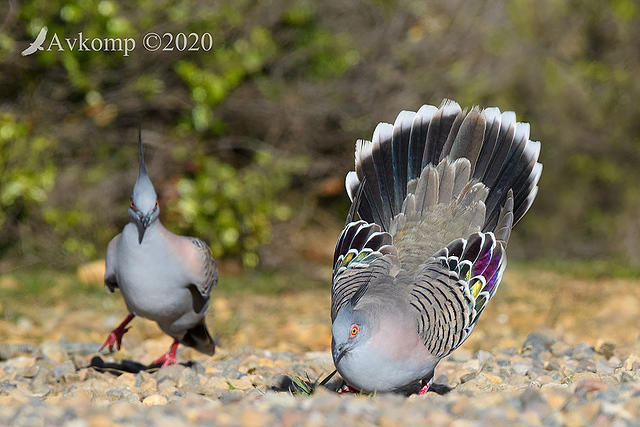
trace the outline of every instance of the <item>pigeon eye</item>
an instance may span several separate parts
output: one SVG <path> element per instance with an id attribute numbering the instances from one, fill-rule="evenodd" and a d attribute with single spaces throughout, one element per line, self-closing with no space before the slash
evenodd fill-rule
<path id="1" fill-rule="evenodd" d="M 359 330 L 359 329 L 358 325 L 354 324 L 352 326 L 351 324 L 350 334 L 350 338 L 352 338 L 356 336 Z"/>
<path id="2" fill-rule="evenodd" d="M 156 200 L 153 210 L 155 211 L 158 207 L 159 205 L 158 200 Z"/>
<path id="3" fill-rule="evenodd" d="M 131 197 L 130 200 L 130 205 L 131 209 L 136 210 L 136 207 Z"/>

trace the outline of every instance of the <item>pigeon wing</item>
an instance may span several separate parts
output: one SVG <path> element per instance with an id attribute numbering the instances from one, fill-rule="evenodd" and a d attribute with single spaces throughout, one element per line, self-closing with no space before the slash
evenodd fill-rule
<path id="1" fill-rule="evenodd" d="M 191 238 L 191 242 L 194 246 L 200 260 L 202 268 L 194 281 L 193 285 L 195 285 L 198 291 L 204 298 L 208 298 L 211 291 L 218 281 L 218 272 L 216 263 L 207 244 L 199 238 Z"/>
<path id="2" fill-rule="evenodd" d="M 105 288 L 108 292 L 113 293 L 116 288 L 118 288 L 117 277 L 116 273 L 117 269 L 116 255 L 117 247 L 119 243 L 121 238 L 121 234 L 117 234 L 108 244 L 105 262 L 105 273 L 104 278 Z"/>
<path id="3" fill-rule="evenodd" d="M 462 344 L 471 333 L 486 305 L 496 292 L 506 265 L 506 253 L 502 242 L 496 239 L 493 233 L 473 233 L 468 239 L 456 239 L 424 263 L 410 287 L 410 304 L 417 312 L 418 334 L 431 354 L 440 358 L 444 357 Z"/>
<path id="4" fill-rule="evenodd" d="M 342 307 L 350 302 L 354 305 L 364 293 L 371 282 L 393 274 L 393 266 L 397 264 L 397 251 L 393 244 L 391 235 L 381 230 L 379 225 L 360 220 L 347 224 L 339 236 L 334 253 L 334 263 L 331 296 L 331 317 L 333 321 Z"/>

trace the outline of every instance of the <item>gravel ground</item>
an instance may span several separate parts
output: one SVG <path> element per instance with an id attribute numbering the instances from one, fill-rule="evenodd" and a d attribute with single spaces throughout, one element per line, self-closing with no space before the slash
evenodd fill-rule
<path id="1" fill-rule="evenodd" d="M 193 355 L 193 359 L 182 365 L 151 369 L 132 361 L 118 359 L 117 355 L 99 355 L 93 352 L 99 343 L 48 342 L 36 347 L 28 345 L 3 345 L 0 349 L 0 425 L 37 425 L 106 426 L 115 424 L 186 425 L 323 425 L 341 423 L 360 425 L 376 424 L 388 426 L 407 424 L 510 425 L 515 422 L 530 425 L 576 425 L 597 423 L 601 425 L 640 425 L 640 345 L 622 350 L 609 343 L 598 344 L 597 349 L 586 343 L 572 346 L 549 331 L 541 330 L 528 336 L 520 348 L 511 347 L 473 353 L 461 348 L 437 367 L 434 390 L 425 396 L 392 394 L 379 394 L 372 396 L 340 395 L 335 392 L 342 380 L 336 375 L 324 386 L 309 384 L 309 394 L 297 387 L 291 378 L 302 377 L 314 383 L 334 370 L 330 355 L 325 352 L 290 353 L 260 350 L 249 347 L 233 350 L 219 349 L 215 357 L 207 358 L 185 350 L 180 356 Z"/>

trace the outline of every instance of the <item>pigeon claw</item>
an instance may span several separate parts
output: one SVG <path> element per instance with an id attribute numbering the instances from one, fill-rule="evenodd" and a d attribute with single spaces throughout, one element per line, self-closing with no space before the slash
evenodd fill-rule
<path id="1" fill-rule="evenodd" d="M 101 351 L 108 346 L 109 353 L 114 351 L 114 347 L 118 350 L 120 350 L 123 336 L 130 328 L 126 328 L 126 325 L 136 316 L 130 313 L 119 326 L 111 332 L 106 340 L 102 345 L 98 351 Z"/>
<path id="2" fill-rule="evenodd" d="M 419 392 L 418 393 L 419 396 L 422 396 L 426 394 L 429 390 L 432 384 L 433 380 L 433 378 L 428 379 L 430 380 L 422 380 L 421 383 L 422 386 Z"/>
<path id="3" fill-rule="evenodd" d="M 161 368 L 163 368 L 171 365 L 178 364 L 178 362 L 175 356 L 167 355 L 169 354 L 165 354 L 159 358 L 155 361 L 153 363 L 154 365 L 161 364 Z"/>
<path id="4" fill-rule="evenodd" d="M 177 347 L 178 349 L 179 341 L 175 339 L 169 350 L 159 358 L 154 361 L 152 365 L 156 365 L 161 364 L 161 368 L 168 367 L 166 366 L 177 364 L 179 363 L 176 357 Z"/>
<path id="5" fill-rule="evenodd" d="M 107 345 L 109 352 L 114 352 L 114 346 L 116 350 L 120 350 L 123 336 L 130 328 L 116 328 L 111 332 L 106 340 L 102 345 L 98 351 L 102 351 Z"/>
<path id="6" fill-rule="evenodd" d="M 419 396 L 425 395 L 428 391 L 430 389 L 430 385 L 427 384 L 427 385 L 422 386 L 419 392 L 418 393 Z"/>
<path id="7" fill-rule="evenodd" d="M 337 393 L 340 394 L 344 394 L 349 393 L 356 394 L 358 395 L 362 393 L 361 391 L 346 384 L 344 384 L 341 388 L 337 390 Z"/>

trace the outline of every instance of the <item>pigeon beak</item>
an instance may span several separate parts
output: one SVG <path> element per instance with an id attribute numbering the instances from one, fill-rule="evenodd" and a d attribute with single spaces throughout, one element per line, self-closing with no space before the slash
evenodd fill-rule
<path id="1" fill-rule="evenodd" d="M 335 365 L 337 366 L 342 358 L 348 353 L 348 349 L 343 349 L 338 355 L 334 362 Z"/>
<path id="2" fill-rule="evenodd" d="M 136 221 L 139 237 L 139 244 L 141 244 L 143 237 L 148 226 L 151 220 L 151 216 L 149 215 L 144 215 L 146 216 L 141 216 L 138 221 Z"/>
<path id="3" fill-rule="evenodd" d="M 137 221 L 136 224 L 138 230 L 139 240 L 139 245 L 142 242 L 144 234 L 146 230 L 146 226 L 144 224 L 143 220 L 139 221 Z"/>
<path id="4" fill-rule="evenodd" d="M 340 361 L 348 352 L 348 350 L 345 345 L 335 346 L 335 344 L 334 343 L 332 350 L 333 350 L 334 358 L 334 365 L 336 365 L 337 366 Z"/>

